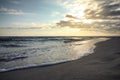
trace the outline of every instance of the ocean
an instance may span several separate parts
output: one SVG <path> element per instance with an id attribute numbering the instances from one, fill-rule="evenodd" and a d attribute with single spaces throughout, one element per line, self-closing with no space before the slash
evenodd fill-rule
<path id="1" fill-rule="evenodd" d="M 0 72 L 2 72 L 19 69 L 34 67 L 41 66 L 56 64 L 69 61 L 80 59 L 81 57 L 86 56 L 90 54 L 94 53 L 94 48 L 95 50 L 96 46 L 95 44 L 100 42 L 108 40 L 110 38 L 102 37 L 0 37 Z"/>

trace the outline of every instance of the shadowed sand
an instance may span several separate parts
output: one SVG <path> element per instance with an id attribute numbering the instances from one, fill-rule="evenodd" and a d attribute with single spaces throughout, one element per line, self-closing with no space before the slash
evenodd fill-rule
<path id="1" fill-rule="evenodd" d="M 120 80 L 120 38 L 110 38 L 112 39 L 102 42 L 98 43 L 94 53 L 84 57 L 78 60 L 73 61 L 60 64 L 48 66 L 40 67 L 25 69 L 18 70 L 12 71 L 1 73 L 0 74 L 0 80 Z"/>

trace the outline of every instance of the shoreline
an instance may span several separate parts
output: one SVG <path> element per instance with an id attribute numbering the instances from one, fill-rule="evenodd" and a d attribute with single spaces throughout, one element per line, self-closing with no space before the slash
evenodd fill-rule
<path id="1" fill-rule="evenodd" d="M 90 50 L 87 54 L 87 52 L 82 56 L 81 56 L 78 58 L 74 59 L 66 60 L 55 62 L 51 63 L 53 62 L 49 63 L 45 63 L 37 65 L 33 65 L 29 66 L 31 65 L 26 66 L 14 67 L 15 68 L 4 69 L 0 69 L 0 73 L 10 72 L 13 71 L 25 69 L 33 68 L 40 67 L 44 67 L 49 66 L 58 65 L 64 63 L 70 62 L 76 60 L 78 60 L 85 56 L 89 56 L 87 55 L 94 53 L 95 48 L 97 47 L 96 44 L 102 42 L 109 40 L 111 38 L 101 38 L 103 39 L 98 39 L 97 41 L 97 39 L 93 41 L 94 43 L 94 47 L 90 49 Z M 23 58 L 27 58 L 25 57 L 17 57 L 10 60 L 11 61 L 17 59 L 18 59 L 21 58 L 19 59 Z M 3 61 L 7 62 L 7 60 L 3 58 L 4 59 L 1 59 L 1 61 L 4 60 Z M 75 42 L 79 41 L 80 40 L 75 40 Z M 71 40 L 69 41 L 74 41 L 74 38 L 73 40 L 69 39 Z M 67 41 L 68 43 L 70 42 L 68 41 Z M 82 41 L 84 41 L 83 39 Z M 86 39 L 85 41 L 87 41 Z M 89 40 L 89 39 L 88 38 L 88 40 Z M 91 40 L 91 39 L 90 38 L 90 40 Z M 8 60 L 9 62 L 9 59 Z"/>
<path id="2" fill-rule="evenodd" d="M 77 60 L 66 62 L 50 65 L 35 67 L 23 69 L 10 71 L 0 73 L 0 80 L 81 80 L 79 79 L 84 80 L 119 80 L 120 78 L 120 73 L 119 69 L 120 65 L 120 47 L 119 42 L 120 44 L 120 38 L 110 38 L 112 39 L 103 42 L 97 43 L 96 46 L 94 53 L 88 55 L 81 58 Z"/>

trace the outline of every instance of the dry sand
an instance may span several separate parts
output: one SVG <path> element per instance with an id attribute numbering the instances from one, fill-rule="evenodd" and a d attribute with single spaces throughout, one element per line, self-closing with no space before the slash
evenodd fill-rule
<path id="1" fill-rule="evenodd" d="M 107 41 L 98 43 L 94 53 L 84 57 L 78 60 L 73 61 L 60 64 L 59 64 L 48 66 L 39 67 L 26 69 L 17 70 L 1 73 L 0 74 L 0 80 L 120 80 L 120 38 L 113 38 Z"/>

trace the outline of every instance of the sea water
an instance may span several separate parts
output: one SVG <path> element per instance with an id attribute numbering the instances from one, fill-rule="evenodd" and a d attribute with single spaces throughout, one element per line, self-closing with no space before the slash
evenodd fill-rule
<path id="1" fill-rule="evenodd" d="M 80 58 L 89 54 L 94 53 L 95 45 L 95 44 L 99 42 L 108 40 L 108 38 L 92 37 L 0 37 L 0 72 L 1 72 L 18 69 L 25 68 L 40 66 L 47 65 L 55 64 L 63 62 L 71 61 L 73 60 L 80 59 Z"/>

